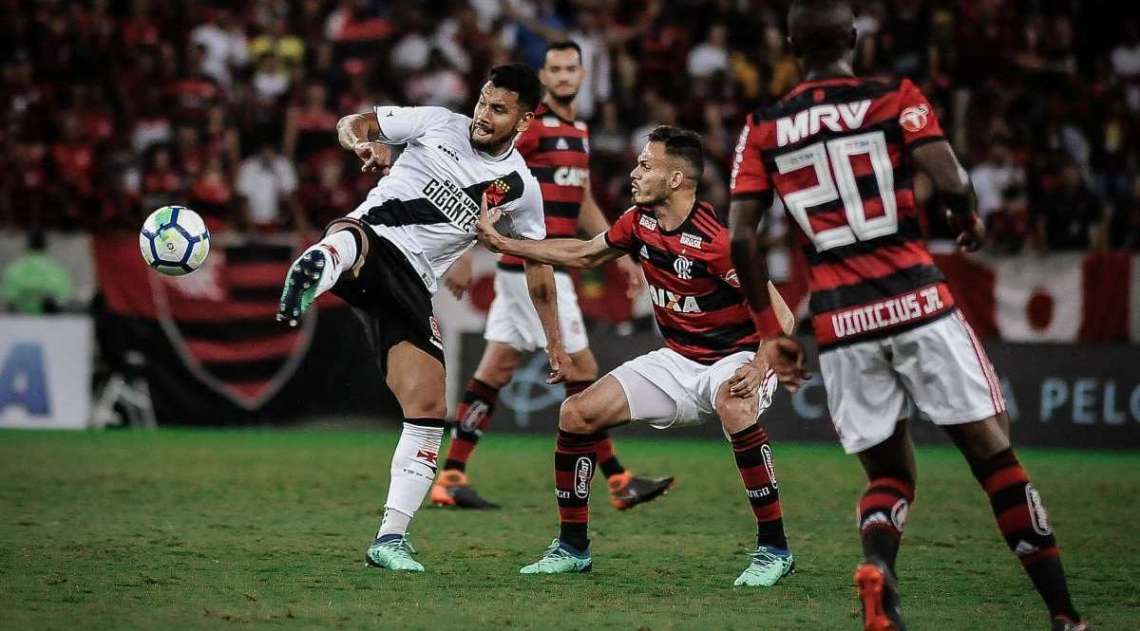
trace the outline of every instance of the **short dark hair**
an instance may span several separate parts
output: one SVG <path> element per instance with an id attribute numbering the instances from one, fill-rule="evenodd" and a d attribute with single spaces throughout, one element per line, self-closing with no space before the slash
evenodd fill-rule
<path id="1" fill-rule="evenodd" d="M 689 164 L 694 170 L 693 179 L 700 179 L 704 169 L 703 144 L 701 136 L 695 132 L 677 127 L 662 125 L 653 129 L 648 136 L 649 142 L 660 142 L 664 145 L 666 155 L 680 159 Z"/>
<path id="2" fill-rule="evenodd" d="M 552 51 L 565 50 L 572 50 L 576 51 L 580 61 L 582 58 L 582 51 L 580 45 L 571 40 L 561 40 L 553 42 L 548 45 L 544 54 L 544 64 L 545 62 L 545 55 Z"/>
<path id="3" fill-rule="evenodd" d="M 526 111 L 533 111 L 541 101 L 542 87 L 536 72 L 527 65 L 520 63 L 513 63 L 496 66 L 490 70 L 489 82 L 494 86 L 518 93 L 518 99 L 520 106 Z"/>
<path id="4" fill-rule="evenodd" d="M 795 55 L 803 59 L 809 64 L 830 63 L 841 59 L 853 49 L 855 42 L 854 15 L 848 0 L 794 0 L 788 11 L 788 32 Z"/>

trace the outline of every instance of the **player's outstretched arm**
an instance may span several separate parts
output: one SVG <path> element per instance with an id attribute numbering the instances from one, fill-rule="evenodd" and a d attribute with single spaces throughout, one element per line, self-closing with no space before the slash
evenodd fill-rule
<path id="1" fill-rule="evenodd" d="M 579 224 L 586 234 L 592 238 L 609 230 L 610 225 L 592 195 L 589 178 L 587 177 L 584 184 L 583 198 L 580 206 Z M 617 264 L 618 268 L 625 277 L 627 282 L 626 295 L 631 299 L 635 298 L 645 289 L 647 285 L 639 265 L 629 256 L 618 257 Z"/>
<path id="2" fill-rule="evenodd" d="M 985 236 L 984 225 L 976 212 L 976 198 L 974 189 L 966 171 L 961 165 L 948 141 L 940 140 L 918 146 L 911 152 L 911 156 L 917 166 L 930 177 L 934 188 L 947 208 L 947 218 L 952 228 L 959 233 L 956 242 L 965 251 L 976 251 L 983 243 Z"/>
<path id="3" fill-rule="evenodd" d="M 767 287 L 768 274 L 767 267 L 767 251 L 763 241 L 763 223 L 768 209 L 772 202 L 772 194 L 754 198 L 736 199 L 731 202 L 729 214 L 730 244 L 731 259 L 740 283 L 740 288 L 754 313 L 758 313 L 770 305 Z"/>
<path id="4" fill-rule="evenodd" d="M 533 262 L 546 264 L 580 268 L 593 268 L 624 255 L 623 251 L 609 246 L 605 239 L 605 235 L 601 234 L 590 240 L 570 239 L 521 240 L 506 237 L 496 230 L 495 225 L 502 213 L 497 209 L 489 209 L 485 195 L 481 205 L 480 217 L 476 227 L 479 240 L 491 251 L 517 256 Z"/>

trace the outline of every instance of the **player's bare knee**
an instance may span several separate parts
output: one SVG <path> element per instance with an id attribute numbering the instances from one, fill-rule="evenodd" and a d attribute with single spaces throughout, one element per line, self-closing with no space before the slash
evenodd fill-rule
<path id="1" fill-rule="evenodd" d="M 599 431 L 597 419 L 588 414 L 581 402 L 582 398 L 580 393 L 567 398 L 560 407 L 559 428 L 564 431 L 575 433 L 587 434 Z"/>
<path id="2" fill-rule="evenodd" d="M 758 401 L 756 396 L 744 398 L 729 396 L 718 397 L 716 410 L 724 429 L 730 433 L 734 433 L 743 429 L 755 422 L 757 417 L 757 407 Z"/>
<path id="3" fill-rule="evenodd" d="M 446 403 L 441 399 L 439 400 L 420 400 L 405 402 L 401 402 L 402 411 L 405 418 L 421 418 L 442 419 L 447 418 L 447 410 Z"/>

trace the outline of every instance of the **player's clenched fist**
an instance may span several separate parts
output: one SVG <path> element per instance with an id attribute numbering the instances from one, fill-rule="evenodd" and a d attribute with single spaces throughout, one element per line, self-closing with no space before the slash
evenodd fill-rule
<path id="1" fill-rule="evenodd" d="M 356 154 L 363 162 L 361 169 L 362 172 L 378 172 L 382 175 L 388 175 L 391 164 L 391 148 L 384 143 L 368 141 L 362 141 L 355 144 L 353 149 Z"/>
<path id="2" fill-rule="evenodd" d="M 495 223 L 502 217 L 502 211 L 497 208 L 490 208 L 487 194 L 485 190 L 481 199 L 480 216 L 476 226 L 476 234 L 480 242 L 491 251 L 497 253 L 500 251 L 499 243 L 503 240 L 503 236 L 495 229 Z"/>

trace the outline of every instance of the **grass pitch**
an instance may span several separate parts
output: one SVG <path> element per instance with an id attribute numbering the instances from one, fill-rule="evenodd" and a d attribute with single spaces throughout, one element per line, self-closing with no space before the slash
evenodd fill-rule
<path id="1" fill-rule="evenodd" d="M 552 437 L 487 436 L 472 462 L 471 475 L 481 492 L 506 506 L 502 511 L 473 513 L 423 508 L 411 530 L 428 574 L 399 575 L 361 567 L 362 554 L 375 529 L 386 486 L 395 432 L 213 431 L 54 433 L 0 432 L 0 628 L 223 628 L 238 627 L 444 629 L 492 628 L 591 629 L 857 629 L 858 611 L 850 580 L 859 552 L 853 506 L 864 481 L 856 463 L 834 446 L 775 444 L 776 464 L 789 534 L 798 559 L 798 573 L 769 590 L 732 588 L 755 529 L 728 446 L 725 442 L 618 437 L 618 452 L 627 467 L 651 473 L 675 473 L 680 485 L 664 499 L 622 514 L 611 509 L 600 481 L 595 486 L 592 535 L 595 571 L 582 576 L 522 577 L 517 568 L 536 557 L 557 532 L 551 468 Z M 1044 608 L 998 534 L 984 497 L 956 452 L 941 447 L 919 449 L 920 486 L 900 560 L 905 612 L 912 629 L 1046 629 Z M 1135 629 L 1140 618 L 1140 505 L 1140 454 L 1023 450 L 1020 455 L 1045 498 L 1062 545 L 1077 606 L 1101 629 Z"/>

